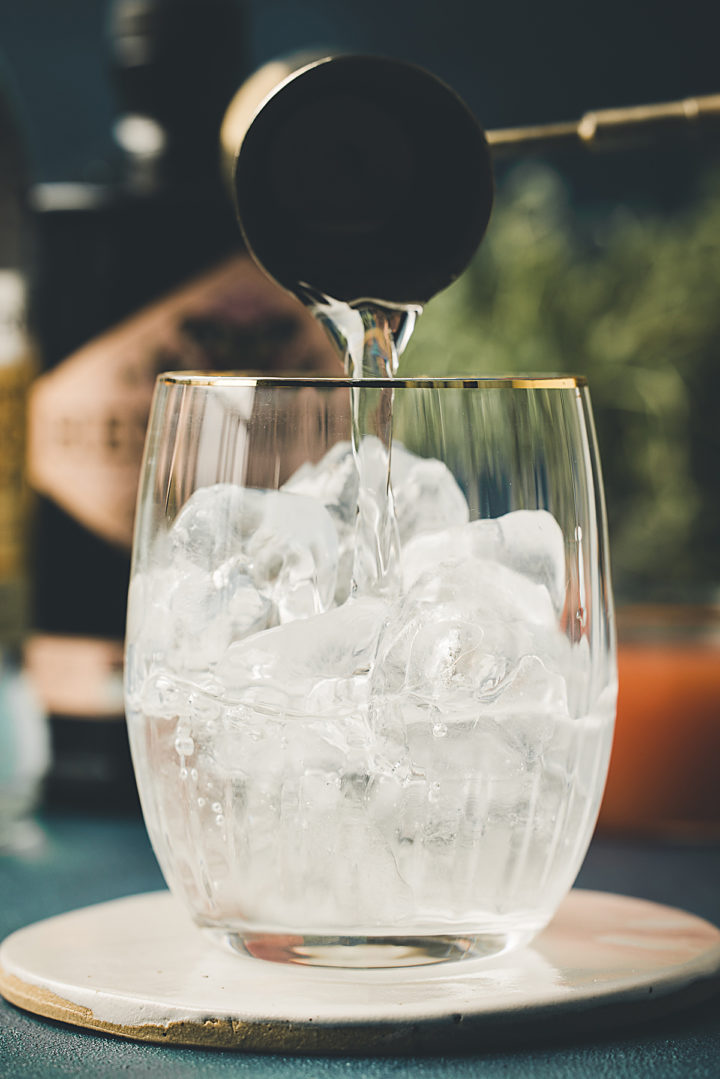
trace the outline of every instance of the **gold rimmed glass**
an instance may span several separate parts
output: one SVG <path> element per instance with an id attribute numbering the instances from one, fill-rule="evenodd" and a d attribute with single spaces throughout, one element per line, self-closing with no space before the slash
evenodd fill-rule
<path id="1" fill-rule="evenodd" d="M 201 926 L 222 932 L 235 947 L 265 958 L 334 966 L 396 966 L 494 954 L 527 941 L 548 922 L 577 874 L 594 826 L 607 769 L 616 697 L 615 643 L 601 480 L 587 386 L 573 377 L 350 380 L 173 374 L 159 377 L 148 434 L 139 500 L 128 614 L 126 684 L 130 738 L 147 827 L 168 884 Z"/>

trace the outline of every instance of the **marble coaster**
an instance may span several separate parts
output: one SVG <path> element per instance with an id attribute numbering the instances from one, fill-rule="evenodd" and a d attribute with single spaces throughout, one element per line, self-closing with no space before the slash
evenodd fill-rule
<path id="1" fill-rule="evenodd" d="M 373 1054 L 479 1049 L 562 1033 L 562 1037 L 657 1015 L 708 997 L 720 989 L 720 930 L 694 915 L 646 901 L 577 889 L 566 898 L 552 924 L 528 947 L 491 960 L 471 960 L 398 970 L 342 970 L 279 964 L 243 956 L 199 929 L 167 891 L 134 896 L 60 915 L 15 932 L 0 946 L 0 991 L 11 1003 L 44 1017 L 137 1040 L 252 1051 Z"/>

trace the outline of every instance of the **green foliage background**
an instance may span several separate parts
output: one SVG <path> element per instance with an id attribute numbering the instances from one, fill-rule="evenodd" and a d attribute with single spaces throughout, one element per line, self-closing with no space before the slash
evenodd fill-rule
<path id="1" fill-rule="evenodd" d="M 526 165 L 509 174 L 501 188 L 486 239 L 469 271 L 429 305 L 401 362 L 400 374 L 475 374 L 565 372 L 587 375 L 592 396 L 606 486 L 615 587 L 621 600 L 711 598 L 720 585 L 720 173 L 704 176 L 696 199 L 674 214 L 640 213 L 623 206 L 580 218 L 560 177 L 546 166 Z"/>

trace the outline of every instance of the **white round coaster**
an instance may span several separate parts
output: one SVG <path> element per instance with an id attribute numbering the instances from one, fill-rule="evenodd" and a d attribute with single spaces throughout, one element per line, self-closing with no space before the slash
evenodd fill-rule
<path id="1" fill-rule="evenodd" d="M 44 1017 L 144 1041 L 262 1051 L 328 1053 L 389 1053 L 441 1049 L 448 1051 L 520 1041 L 556 1029 L 569 1033 L 651 1016 L 709 995 L 720 988 L 720 931 L 702 919 L 676 909 L 633 898 L 576 890 L 567 897 L 551 925 L 527 948 L 490 960 L 473 960 L 399 970 L 341 970 L 278 964 L 240 955 L 196 928 L 168 891 L 139 895 L 60 915 L 15 932 L 0 946 L 0 992 L 12 1003 Z"/>

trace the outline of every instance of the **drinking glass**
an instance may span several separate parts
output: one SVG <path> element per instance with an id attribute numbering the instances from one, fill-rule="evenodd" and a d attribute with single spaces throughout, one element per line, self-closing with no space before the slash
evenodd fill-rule
<path id="1" fill-rule="evenodd" d="M 219 932 L 238 950 L 273 960 L 345 967 L 398 966 L 493 955 L 527 942 L 548 923 L 573 882 L 591 837 L 606 777 L 616 702 L 616 657 L 602 486 L 587 387 L 573 377 L 380 380 L 269 378 L 183 373 L 160 375 L 152 408 L 138 506 L 127 626 L 126 693 L 131 748 L 148 832 L 168 884 L 200 926 Z"/>

